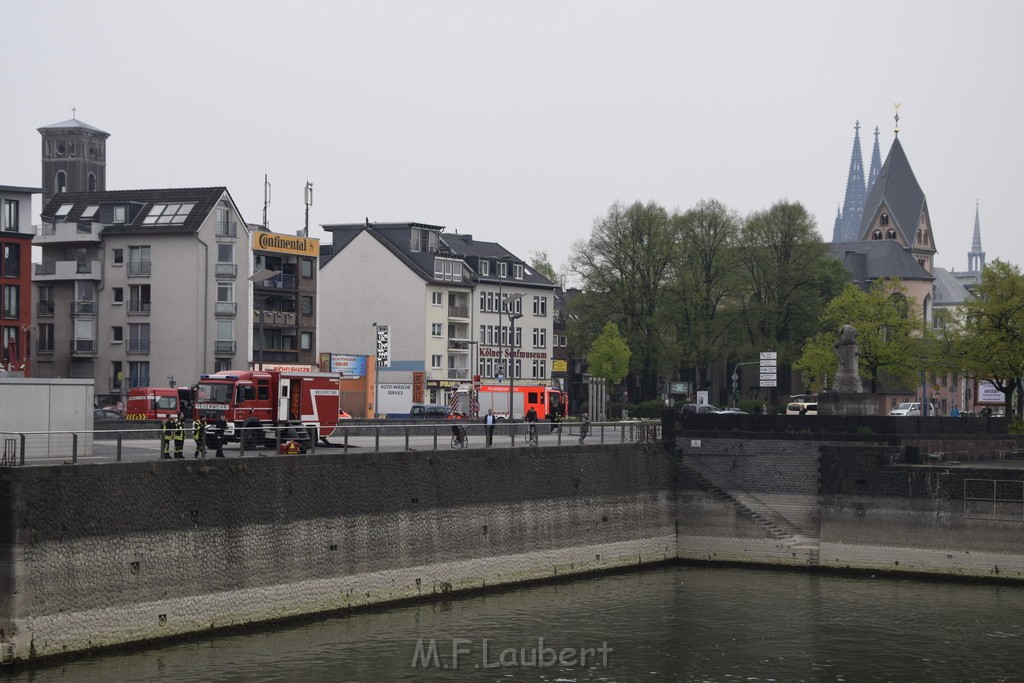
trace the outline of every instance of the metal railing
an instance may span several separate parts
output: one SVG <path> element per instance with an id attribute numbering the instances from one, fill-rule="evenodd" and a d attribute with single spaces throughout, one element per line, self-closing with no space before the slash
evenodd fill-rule
<path id="1" fill-rule="evenodd" d="M 307 453 L 344 455 L 355 452 L 446 451 L 452 448 L 453 427 L 464 428 L 469 448 L 545 448 L 565 446 L 658 442 L 661 435 L 660 423 L 653 421 L 590 423 L 586 435 L 581 435 L 581 422 L 561 422 L 552 429 L 550 422 L 535 422 L 538 436 L 536 446 L 527 443 L 528 422 L 497 422 L 488 440 L 488 427 L 478 421 L 452 421 L 424 423 L 409 420 L 366 424 L 343 424 L 334 429 L 327 443 L 316 438 L 316 427 L 296 424 L 282 427 L 229 428 L 225 441 L 220 444 L 224 457 L 273 457 Z M 179 451 L 172 438 L 169 453 L 165 450 L 167 432 L 151 423 L 117 423 L 117 428 L 73 431 L 50 431 L 0 432 L 3 445 L 1 466 L 25 466 L 183 459 L 192 460 L 197 458 L 190 420 L 186 420 L 185 436 Z M 216 457 L 218 440 L 210 437 L 211 430 L 199 457 Z"/>

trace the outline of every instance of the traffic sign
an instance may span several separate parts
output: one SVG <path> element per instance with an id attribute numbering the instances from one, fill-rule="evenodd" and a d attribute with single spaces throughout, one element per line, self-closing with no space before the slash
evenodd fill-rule
<path id="1" fill-rule="evenodd" d="M 771 360 L 777 360 L 777 352 L 771 351 L 764 351 L 760 353 L 760 361 Z"/>
<path id="2" fill-rule="evenodd" d="M 762 376 L 760 380 L 759 386 L 763 388 L 768 387 L 777 387 L 777 379 L 773 377 L 771 378 L 766 377 Z"/>
<path id="3" fill-rule="evenodd" d="M 764 368 L 769 367 L 776 367 L 779 362 L 775 359 L 762 359 L 760 362 L 760 367 Z"/>

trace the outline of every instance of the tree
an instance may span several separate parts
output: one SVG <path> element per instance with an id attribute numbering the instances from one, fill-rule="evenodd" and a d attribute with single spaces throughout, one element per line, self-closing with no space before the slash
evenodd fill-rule
<path id="1" fill-rule="evenodd" d="M 748 342 L 752 351 L 777 350 L 781 362 L 792 362 L 804 341 L 818 330 L 818 321 L 826 304 L 841 291 L 849 277 L 840 263 L 829 256 L 827 248 L 817 231 L 815 221 L 800 203 L 781 201 L 764 211 L 757 212 L 748 217 L 742 228 L 738 258 L 739 270 L 745 280 L 743 310 Z"/>
<path id="2" fill-rule="evenodd" d="M 618 326 L 609 320 L 605 325 L 603 331 L 595 340 L 586 358 L 591 375 L 604 378 L 607 382 L 609 389 L 619 383 L 626 376 L 630 366 L 631 350 L 619 331 Z"/>
<path id="3" fill-rule="evenodd" d="M 927 364 L 922 315 L 917 308 L 906 296 L 901 282 L 897 279 L 887 281 L 880 278 L 871 284 L 867 292 L 851 284 L 846 287 L 841 294 L 829 302 L 821 316 L 817 333 L 805 345 L 795 368 L 803 374 L 806 383 L 823 390 L 826 377 L 835 377 L 839 362 L 832 349 L 841 325 L 849 323 L 856 329 L 860 376 L 871 383 L 871 392 L 877 392 L 882 379 L 896 383 L 902 388 L 915 385 L 919 373 Z"/>
<path id="4" fill-rule="evenodd" d="M 694 207 L 675 219 L 676 246 L 671 265 L 674 304 L 672 310 L 676 331 L 678 363 L 697 368 L 696 385 L 702 388 L 709 369 L 720 355 L 735 317 L 726 304 L 736 299 L 740 282 L 736 275 L 736 245 L 739 235 L 739 218 L 718 200 L 702 200 Z"/>
<path id="5" fill-rule="evenodd" d="M 545 277 L 560 288 L 564 288 L 564 282 L 565 278 L 557 272 L 549 260 L 547 251 L 530 251 L 530 264 L 534 270 Z"/>
<path id="6" fill-rule="evenodd" d="M 981 283 L 973 289 L 974 297 L 963 305 L 964 320 L 962 353 L 966 367 L 980 378 L 989 380 L 1004 396 L 1007 420 L 1011 413 L 1011 395 L 1024 377 L 1024 276 L 1018 267 L 996 259 L 984 269 Z"/>
<path id="7" fill-rule="evenodd" d="M 574 242 L 571 252 L 571 268 L 579 276 L 587 296 L 579 298 L 577 309 L 580 320 L 616 322 L 633 353 L 629 371 L 638 378 L 641 400 L 656 398 L 659 361 L 668 342 L 664 332 L 670 296 L 666 281 L 674 247 L 674 234 L 668 213 L 658 204 L 637 202 L 627 207 L 617 203 L 612 205 L 605 216 L 596 220 L 589 240 Z M 600 329 L 580 329 L 594 339 Z"/>

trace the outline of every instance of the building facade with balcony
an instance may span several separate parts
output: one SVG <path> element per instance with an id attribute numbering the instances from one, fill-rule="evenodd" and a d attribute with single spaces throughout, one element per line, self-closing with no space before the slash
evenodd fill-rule
<path id="1" fill-rule="evenodd" d="M 446 402 L 450 389 L 480 375 L 484 381 L 508 378 L 510 373 L 525 383 L 550 384 L 553 300 L 554 285 L 496 243 L 475 241 L 470 235 L 446 234 L 443 227 L 418 223 L 322 225 L 332 236 L 332 244 L 322 249 L 320 282 L 324 300 L 319 311 L 320 351 L 375 355 L 374 323 L 390 326 L 390 369 L 380 371 L 380 382 L 387 382 L 390 374 L 422 371 L 425 375 L 425 402 Z M 502 300 L 512 307 L 501 308 Z"/>
<path id="2" fill-rule="evenodd" d="M 60 193 L 45 203 L 34 244 L 42 249 L 42 263 L 36 264 L 33 275 L 37 376 L 48 377 L 94 378 L 99 402 L 119 401 L 130 387 L 194 383 L 202 373 L 246 368 L 251 351 L 252 291 L 248 279 L 253 261 L 248 229 L 226 187 Z"/>
<path id="3" fill-rule="evenodd" d="M 31 223 L 32 205 L 32 195 L 42 193 L 42 188 L 34 188 L 0 185 L 0 256 L 0 293 L 2 300 L 0 311 L 0 354 L 4 370 L 12 375 L 32 377 L 32 352 L 30 347 L 33 337 L 31 300 L 32 296 L 31 251 L 34 229 Z"/>
<path id="4" fill-rule="evenodd" d="M 280 369 L 317 369 L 317 328 L 319 239 L 271 232 L 261 226 L 250 225 L 253 259 L 253 365 Z M 261 272 L 274 275 L 270 277 L 260 277 Z"/>
<path id="5" fill-rule="evenodd" d="M 424 402 L 445 402 L 447 387 L 470 379 L 474 352 L 471 299 L 473 288 L 472 271 L 440 240 L 443 227 L 417 223 L 322 225 L 332 236 L 332 243 L 321 250 L 320 288 L 323 301 L 319 309 L 320 351 L 376 356 L 375 323 L 390 327 L 390 368 L 381 368 L 378 375 L 380 383 L 410 381 L 411 373 L 424 373 Z"/>

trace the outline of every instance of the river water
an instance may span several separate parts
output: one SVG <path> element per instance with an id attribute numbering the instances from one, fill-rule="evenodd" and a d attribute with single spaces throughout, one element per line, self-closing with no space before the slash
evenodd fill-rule
<path id="1" fill-rule="evenodd" d="M 5 672 L 9 680 L 42 681 L 296 681 L 300 680 L 503 681 L 1008 681 L 1024 680 L 1024 587 L 938 582 L 863 576 L 840 576 L 741 568 L 672 566 L 456 598 L 446 602 L 402 606 L 246 633 L 205 638 L 121 654 L 92 655 L 45 667 Z"/>

